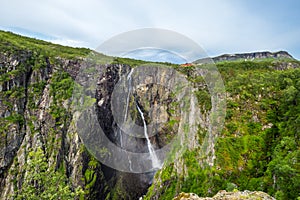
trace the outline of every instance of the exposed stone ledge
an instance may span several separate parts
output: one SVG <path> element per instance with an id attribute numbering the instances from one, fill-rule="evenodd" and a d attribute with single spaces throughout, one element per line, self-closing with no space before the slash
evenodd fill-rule
<path id="1" fill-rule="evenodd" d="M 215 196 L 211 197 L 200 197 L 197 195 L 193 193 L 181 193 L 176 197 L 172 200 L 237 200 L 241 199 L 256 200 L 274 200 L 276 199 L 267 194 L 263 192 L 259 191 L 250 191 L 244 190 L 246 191 L 240 191 L 228 192 L 224 190 L 220 190 Z"/>

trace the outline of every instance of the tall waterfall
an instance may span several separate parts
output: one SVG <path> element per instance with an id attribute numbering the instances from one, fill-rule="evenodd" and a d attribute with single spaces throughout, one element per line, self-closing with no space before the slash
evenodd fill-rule
<path id="1" fill-rule="evenodd" d="M 128 113 L 129 101 L 130 95 L 132 88 L 131 80 L 131 76 L 133 72 L 134 68 L 131 68 L 131 69 L 127 76 L 128 86 L 127 91 L 127 95 L 125 108 L 125 112 L 123 121 L 123 125 L 126 122 Z M 123 138 L 121 129 L 119 129 L 120 145 L 122 149 L 123 146 Z"/>
<path id="2" fill-rule="evenodd" d="M 144 130 L 144 134 L 147 141 L 147 145 L 149 153 L 150 153 L 150 157 L 152 162 L 152 166 L 155 170 L 155 168 L 160 168 L 161 166 L 161 164 L 158 158 L 157 157 L 153 147 L 151 143 L 149 138 L 147 129 L 147 125 L 145 121 L 144 115 L 139 106 L 138 105 L 137 103 L 136 106 L 139 112 L 143 122 Z"/>

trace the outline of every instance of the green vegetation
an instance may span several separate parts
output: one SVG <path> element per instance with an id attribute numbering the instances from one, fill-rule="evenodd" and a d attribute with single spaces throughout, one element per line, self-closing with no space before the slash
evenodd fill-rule
<path id="1" fill-rule="evenodd" d="M 132 67 L 135 67 L 140 65 L 148 63 L 146 61 L 138 60 L 136 60 L 128 58 L 121 58 L 115 57 L 113 60 L 112 64 L 123 64 L 128 65 Z"/>
<path id="2" fill-rule="evenodd" d="M 94 186 L 97 179 L 97 175 L 95 171 L 99 164 L 94 157 L 91 157 L 91 159 L 88 164 L 88 168 L 85 170 L 84 175 L 85 187 L 85 191 L 87 194 L 91 193 L 92 189 L 93 185 Z"/>
<path id="3" fill-rule="evenodd" d="M 146 64 L 162 65 L 175 67 L 178 66 L 178 65 L 166 62 L 154 62 L 148 61 L 138 60 L 127 58 L 125 58 L 115 57 L 113 60 L 112 64 L 121 64 L 128 65 L 132 67 L 135 67 Z"/>
<path id="4" fill-rule="evenodd" d="M 215 166 L 210 168 L 200 167 L 200 149 L 186 152 L 182 158 L 186 166 L 185 177 L 178 177 L 174 171 L 173 165 L 165 166 L 156 178 L 158 182 L 150 188 L 147 194 L 147 199 L 158 193 L 161 199 L 170 198 L 181 192 L 192 192 L 202 196 L 212 196 L 220 190 L 226 190 L 231 191 L 235 189 L 264 191 L 279 199 L 299 199 L 300 177 L 300 166 L 299 162 L 300 148 L 299 144 L 300 130 L 300 69 L 274 70 L 281 62 L 270 59 L 258 61 L 241 61 L 216 63 L 218 68 L 223 77 L 228 94 L 227 101 L 227 113 L 225 127 L 216 144 L 216 158 Z M 210 99 L 205 90 L 200 90 L 196 93 L 201 107 L 210 108 L 209 103 Z M 184 68 L 183 74 L 192 74 L 193 67 Z M 191 81 L 202 83 L 202 79 L 191 78 Z M 292 63 L 300 65 L 299 61 L 291 61 Z M 159 189 L 159 185 L 163 185 L 163 190 Z"/>
<path id="5" fill-rule="evenodd" d="M 91 50 L 83 48 L 73 48 L 60 45 L 54 44 L 40 40 L 35 39 L 22 36 L 9 33 L 9 32 L 0 31 L 0 49 L 11 53 L 15 51 L 17 52 L 21 50 L 25 50 L 27 51 L 29 50 L 33 52 L 38 51 L 40 55 L 55 57 L 59 56 L 65 58 L 72 59 L 80 57 L 86 57 L 91 51 Z"/>
<path id="6" fill-rule="evenodd" d="M 73 90 L 74 82 L 73 80 L 68 73 L 64 72 L 57 72 L 52 75 L 52 76 L 49 93 L 53 98 L 53 103 L 51 106 L 51 110 L 50 112 L 53 117 L 53 118 L 58 119 L 58 121 L 67 113 L 66 108 L 62 105 L 64 101 L 70 98 L 71 98 Z"/>
<path id="7" fill-rule="evenodd" d="M 79 197 L 83 195 L 83 192 L 81 188 L 77 188 L 76 191 L 72 191 L 66 177 L 63 173 L 64 172 L 56 171 L 53 167 L 49 167 L 44 153 L 42 149 L 39 148 L 35 151 L 31 151 L 28 155 L 28 159 L 26 165 L 24 166 L 25 170 L 24 179 L 21 190 L 16 192 L 14 199 L 19 200 L 28 199 L 35 200 L 39 200 L 43 199 L 47 200 L 64 199 L 68 200 L 74 199 L 74 197 Z"/>

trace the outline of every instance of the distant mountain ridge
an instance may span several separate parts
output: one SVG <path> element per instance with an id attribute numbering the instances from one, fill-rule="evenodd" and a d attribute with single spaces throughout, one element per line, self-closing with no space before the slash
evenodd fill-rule
<path id="1" fill-rule="evenodd" d="M 245 59 L 249 60 L 254 59 L 275 58 L 287 58 L 294 59 L 289 53 L 285 51 L 272 52 L 266 51 L 264 51 L 262 52 L 243 53 L 239 54 L 224 54 L 220 56 L 215 57 L 212 59 L 216 62 L 223 61 L 231 61 L 241 59 Z"/>
<path id="2" fill-rule="evenodd" d="M 277 59 L 294 59 L 288 52 L 284 51 L 272 52 L 267 51 L 264 51 L 260 52 L 243 53 L 231 54 L 225 54 L 215 57 L 210 58 L 215 62 L 228 61 L 245 60 L 264 59 L 270 58 Z M 208 58 L 204 58 L 196 61 L 193 63 L 205 63 L 207 59 Z"/>

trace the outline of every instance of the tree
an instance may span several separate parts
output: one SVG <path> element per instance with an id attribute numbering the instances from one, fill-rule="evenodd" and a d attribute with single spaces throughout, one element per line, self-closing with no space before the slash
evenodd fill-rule
<path id="1" fill-rule="evenodd" d="M 28 156 L 28 160 L 25 166 L 25 172 L 24 179 L 21 190 L 15 195 L 15 199 L 20 200 L 28 199 L 33 200 L 52 200 L 63 199 L 63 200 L 74 199 L 77 195 L 77 197 L 84 194 L 81 188 L 77 188 L 75 192 L 72 191 L 70 186 L 68 185 L 66 176 L 59 172 L 60 171 L 55 171 L 53 167 L 49 167 L 43 151 L 40 147 L 35 151 L 31 151 Z"/>
<path id="2" fill-rule="evenodd" d="M 267 173 L 269 177 L 270 182 L 273 182 L 273 191 L 269 192 L 274 193 L 277 199 L 295 199 L 300 196 L 299 189 L 300 185 L 299 166 L 298 160 L 300 153 L 300 151 L 297 146 L 296 142 L 294 138 L 288 137 L 284 137 L 276 147 L 273 155 L 273 159 L 268 165 Z"/>

